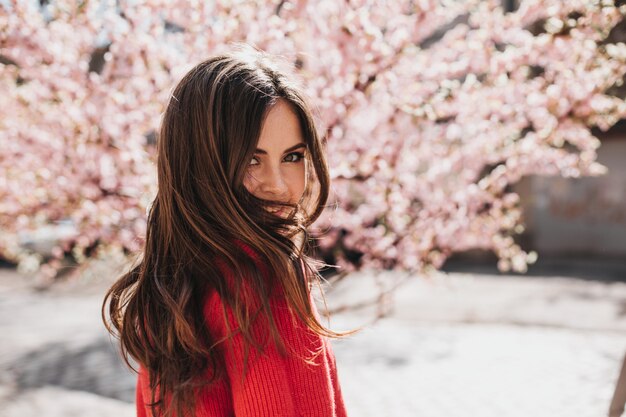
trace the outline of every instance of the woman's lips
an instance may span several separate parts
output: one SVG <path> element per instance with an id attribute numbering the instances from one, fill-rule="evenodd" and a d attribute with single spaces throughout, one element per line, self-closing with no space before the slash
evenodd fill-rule
<path id="1" fill-rule="evenodd" d="M 287 211 L 285 207 L 276 207 L 274 208 L 268 208 L 268 210 L 269 212 L 278 216 L 283 217 L 287 214 Z"/>

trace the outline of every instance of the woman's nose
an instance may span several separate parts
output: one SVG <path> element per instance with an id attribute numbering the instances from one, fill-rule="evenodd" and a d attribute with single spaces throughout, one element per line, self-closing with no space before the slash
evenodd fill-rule
<path id="1" fill-rule="evenodd" d="M 273 168 L 267 173 L 266 177 L 262 183 L 262 191 L 268 194 L 279 197 L 284 195 L 287 191 L 287 185 L 285 179 L 283 175 L 278 168 Z"/>

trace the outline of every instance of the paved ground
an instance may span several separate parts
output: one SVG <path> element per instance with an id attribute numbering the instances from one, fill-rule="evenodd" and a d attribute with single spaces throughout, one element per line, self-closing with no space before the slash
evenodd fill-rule
<path id="1" fill-rule="evenodd" d="M 501 416 L 565 416 L 590 417 L 605 416 L 622 358 L 626 351 L 626 283 L 552 277 L 510 277 L 456 273 L 431 279 L 413 279 L 398 288 L 392 301 L 391 316 L 371 325 L 352 338 L 334 343 L 346 405 L 351 417 L 382 416 L 476 416 L 480 417 Z M 33 290 L 30 282 L 5 269 L 0 274 L 0 417 L 51 416 L 134 416 L 132 401 L 134 377 L 118 363 L 114 345 L 106 336 L 100 324 L 99 309 L 103 290 L 108 283 L 95 280 L 61 285 L 43 292 Z M 391 286 L 400 275 L 363 273 L 337 285 L 327 298 L 333 308 L 346 303 L 356 303 L 373 295 L 378 285 Z M 331 323 L 336 330 L 365 324 L 377 313 L 375 308 L 364 309 L 335 315 Z"/>
<path id="2" fill-rule="evenodd" d="M 621 362 L 626 350 L 626 284 L 553 277 L 511 277 L 455 273 L 432 280 L 412 280 L 398 289 L 391 318 L 380 321 L 351 339 L 335 343 L 347 405 L 355 416 L 533 416 L 606 416 Z M 361 278 L 361 293 L 356 295 L 352 284 L 346 281 L 330 296 L 334 305 L 338 300 L 356 302 L 372 292 L 362 288 L 374 288 L 375 279 L 365 273 Z M 350 326 L 364 320 L 353 314 L 335 317 L 336 325 Z M 382 277 L 390 282 L 394 276 Z"/>

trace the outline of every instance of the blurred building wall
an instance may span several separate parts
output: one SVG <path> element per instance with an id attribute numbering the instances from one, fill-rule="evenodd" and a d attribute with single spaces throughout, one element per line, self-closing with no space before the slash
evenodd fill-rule
<path id="1" fill-rule="evenodd" d="M 544 255 L 576 255 L 606 257 L 626 257 L 626 129 L 620 127 L 600 136 L 602 144 L 598 152 L 598 161 L 608 168 L 608 173 L 602 177 L 572 179 L 534 176 L 524 179 L 516 188 L 522 200 L 526 230 L 522 240 L 524 248 L 535 250 Z"/>

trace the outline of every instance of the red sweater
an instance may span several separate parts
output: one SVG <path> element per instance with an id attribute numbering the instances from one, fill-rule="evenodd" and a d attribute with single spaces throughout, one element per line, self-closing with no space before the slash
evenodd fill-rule
<path id="1" fill-rule="evenodd" d="M 230 342 L 220 344 L 220 351 L 225 362 L 226 376 L 202 393 L 196 401 L 196 417 L 238 416 L 263 417 L 303 416 L 310 417 L 345 417 L 346 413 L 339 384 L 333 351 L 327 338 L 319 336 L 307 328 L 296 316 L 291 314 L 284 296 L 276 296 L 271 301 L 271 310 L 277 326 L 288 352 L 286 356 L 280 354 L 274 343 L 269 343 L 261 355 L 250 346 L 247 372 L 243 375 L 244 345 L 243 337 L 237 333 Z M 204 310 L 207 325 L 214 340 L 218 340 L 227 335 L 226 320 L 223 313 L 221 298 L 213 290 L 206 298 Z M 149 402 L 150 396 L 147 371 L 141 366 L 137 382 L 136 403 L 138 417 L 152 417 L 151 412 L 144 402 Z M 253 330 L 253 335 L 267 335 L 267 326 L 255 322 Z M 233 313 L 227 308 L 227 319 L 231 329 L 237 328 Z M 321 352 L 309 364 L 303 358 L 311 359 L 312 352 Z M 248 254 L 258 260 L 249 247 L 242 245 Z M 311 300 L 315 313 L 319 320 L 315 305 Z M 225 271 L 226 280 L 231 272 Z"/>

